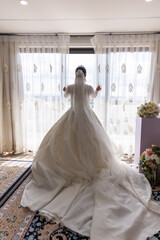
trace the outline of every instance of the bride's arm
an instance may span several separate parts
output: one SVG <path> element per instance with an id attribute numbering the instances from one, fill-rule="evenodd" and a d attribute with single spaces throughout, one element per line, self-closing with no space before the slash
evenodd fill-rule
<path id="1" fill-rule="evenodd" d="M 70 88 L 70 84 L 67 88 L 65 87 L 64 86 L 63 90 L 65 93 L 64 92 L 64 97 L 67 97 L 65 98 L 69 97 L 70 93 L 71 93 Z"/>
<path id="2" fill-rule="evenodd" d="M 92 86 L 90 86 L 89 92 L 91 93 L 89 94 L 92 98 L 96 98 L 98 92 L 99 90 L 100 92 L 101 88 L 99 84 L 95 91 L 94 90 Z"/>

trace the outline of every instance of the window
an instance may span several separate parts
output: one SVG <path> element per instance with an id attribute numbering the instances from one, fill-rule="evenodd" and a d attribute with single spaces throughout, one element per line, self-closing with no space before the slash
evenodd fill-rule
<path id="1" fill-rule="evenodd" d="M 33 50 L 28 53 L 24 50 L 21 54 L 23 74 L 25 99 L 24 103 L 25 107 L 26 135 L 27 149 L 36 150 L 41 140 L 49 129 L 70 106 L 70 99 L 67 100 L 68 104 L 65 102 L 62 89 L 66 85 L 73 84 L 75 80 L 75 70 L 77 66 L 82 65 L 86 67 L 87 71 L 86 83 L 92 85 L 95 89 L 97 86 L 97 75 L 96 56 L 92 48 L 71 48 L 67 57 L 63 58 L 63 54 L 59 54 L 53 51 L 38 52 Z M 140 104 L 147 100 L 147 91 L 150 73 L 151 55 L 148 48 L 138 50 L 134 49 L 134 52 L 130 52 L 129 49 L 120 49 L 116 51 L 106 49 L 106 52 L 101 56 L 100 83 L 102 90 L 96 100 L 90 98 L 90 105 L 95 111 L 102 124 L 113 141 L 122 148 L 125 153 L 134 153 L 135 131 L 135 123 L 137 108 Z M 35 148 L 31 147 L 35 144 Z"/>
<path id="2" fill-rule="evenodd" d="M 86 68 L 87 72 L 87 78 L 86 76 L 87 82 L 87 84 L 93 84 L 94 74 L 94 54 L 93 49 L 89 49 L 81 48 L 79 49 L 75 48 L 71 48 L 70 51 L 68 62 L 69 69 L 68 80 L 68 84 L 74 83 L 75 77 L 75 68 L 76 70 L 77 66 L 82 65 Z"/>
<path id="3" fill-rule="evenodd" d="M 83 65 L 86 69 L 87 70 L 86 83 L 90 85 L 94 85 L 95 73 L 95 68 L 94 70 L 95 63 L 94 65 L 95 57 L 94 52 L 92 48 L 71 48 L 68 60 L 69 71 L 68 76 L 67 84 L 73 84 L 75 80 L 75 70 L 78 66 Z M 93 108 L 94 108 L 94 99 L 90 99 L 90 107 Z M 70 105 L 70 101 L 68 99 L 68 101 Z"/>

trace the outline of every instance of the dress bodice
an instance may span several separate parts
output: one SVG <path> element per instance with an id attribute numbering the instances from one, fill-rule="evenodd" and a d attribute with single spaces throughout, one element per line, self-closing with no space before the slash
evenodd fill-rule
<path id="1" fill-rule="evenodd" d="M 89 97 L 95 98 L 97 94 L 97 91 L 93 91 L 95 90 L 90 85 L 86 84 L 72 84 L 67 87 L 65 95 L 67 98 L 70 94 L 71 100 L 71 107 L 76 109 L 78 107 L 89 107 Z"/>

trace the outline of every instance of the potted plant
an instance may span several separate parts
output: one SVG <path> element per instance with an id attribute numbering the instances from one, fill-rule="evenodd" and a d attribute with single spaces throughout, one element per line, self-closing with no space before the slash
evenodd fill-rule
<path id="1" fill-rule="evenodd" d="M 160 185 L 160 147 L 159 147 L 156 145 L 152 145 L 152 147 L 150 148 L 148 148 L 141 154 L 140 159 L 139 168 L 141 168 L 145 176 L 149 181 L 151 184 L 151 185 L 155 186 Z"/>

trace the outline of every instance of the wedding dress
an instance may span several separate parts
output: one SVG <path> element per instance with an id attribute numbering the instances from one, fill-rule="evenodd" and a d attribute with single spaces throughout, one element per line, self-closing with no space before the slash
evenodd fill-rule
<path id="1" fill-rule="evenodd" d="M 85 236 L 90 236 L 91 240 L 144 240 L 149 236 L 151 236 L 160 230 L 160 206 L 151 200 L 151 188 L 147 180 L 143 175 L 138 173 L 128 165 L 120 162 L 112 144 L 96 116 L 89 106 L 89 97 L 96 97 L 96 93 L 91 86 L 84 83 L 84 73 L 79 69 L 76 75 L 75 84 L 68 86 L 65 93 L 65 97 L 71 96 L 71 107 L 47 133 L 42 142 L 33 161 L 32 168 L 33 178 L 26 187 L 22 196 L 21 205 L 25 207 L 29 207 L 32 211 L 38 211 L 49 220 L 53 219 L 63 224 L 67 227 Z"/>

